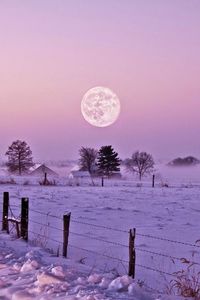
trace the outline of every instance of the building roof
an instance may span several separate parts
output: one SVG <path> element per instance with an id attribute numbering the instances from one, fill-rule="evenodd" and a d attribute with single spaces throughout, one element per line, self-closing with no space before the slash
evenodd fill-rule
<path id="1" fill-rule="evenodd" d="M 44 177 L 45 173 L 50 176 L 58 176 L 58 174 L 43 164 L 41 165 L 36 169 L 29 174 L 32 176 L 39 176 L 43 175 Z"/>

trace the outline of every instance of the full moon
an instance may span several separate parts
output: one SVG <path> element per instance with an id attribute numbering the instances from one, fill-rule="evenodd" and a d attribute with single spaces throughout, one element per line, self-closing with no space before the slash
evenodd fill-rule
<path id="1" fill-rule="evenodd" d="M 101 127 L 105 127 L 110 125 L 114 123 L 117 119 L 120 113 L 120 102 L 117 96 L 113 91 L 108 88 L 104 87 L 94 87 L 87 91 L 82 100 L 81 105 L 81 111 L 84 118 L 87 122 L 94 126 Z"/>

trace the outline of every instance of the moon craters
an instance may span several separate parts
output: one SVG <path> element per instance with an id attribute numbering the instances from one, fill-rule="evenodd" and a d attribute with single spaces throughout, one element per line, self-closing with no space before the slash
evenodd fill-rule
<path id="1" fill-rule="evenodd" d="M 113 93 L 110 89 L 103 87 L 95 87 L 91 89 L 84 95 L 84 96 L 82 100 L 81 107 L 82 114 L 86 121 L 90 123 L 91 125 L 101 127 L 105 127 L 110 125 L 114 123 L 117 119 L 119 115 L 120 111 L 120 102 L 116 94 Z"/>

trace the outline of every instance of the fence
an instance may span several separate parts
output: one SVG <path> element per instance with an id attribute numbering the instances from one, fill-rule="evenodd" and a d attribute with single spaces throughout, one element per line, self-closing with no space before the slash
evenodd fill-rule
<path id="1" fill-rule="evenodd" d="M 9 233 L 14 229 L 18 238 L 20 237 L 26 241 L 32 241 L 34 235 L 40 239 L 48 239 L 48 242 L 52 242 L 60 245 L 56 254 L 60 255 L 60 247 L 62 247 L 62 256 L 66 257 L 70 257 L 69 252 L 70 248 L 79 251 L 87 252 L 91 256 L 99 256 L 104 259 L 115 261 L 123 264 L 129 276 L 135 277 L 139 278 L 139 269 L 144 270 L 146 274 L 152 272 L 158 275 L 162 275 L 171 278 L 176 278 L 175 272 L 169 272 L 168 270 L 148 265 L 145 261 L 144 256 L 147 255 L 164 259 L 174 264 L 175 262 L 188 264 L 194 264 L 200 267 L 200 262 L 189 259 L 168 254 L 161 251 L 152 251 L 149 246 L 147 249 L 135 242 L 135 240 L 141 238 L 146 241 L 149 240 L 170 244 L 184 248 L 189 247 L 193 249 L 199 250 L 200 246 L 198 243 L 192 243 L 156 236 L 149 234 L 145 234 L 138 232 L 135 228 L 128 230 L 120 229 L 98 224 L 93 224 L 85 218 L 85 220 L 73 218 L 70 212 L 65 214 L 61 217 L 34 209 L 29 207 L 29 198 L 21 198 L 21 207 L 10 203 L 9 194 L 8 192 L 4 192 L 2 205 L 3 209 L 2 214 L 2 230 L 3 230 Z M 112 255 L 108 253 L 103 253 L 95 250 L 95 247 L 86 247 L 82 244 L 81 239 L 85 241 L 92 241 L 95 243 L 106 244 L 111 246 L 116 255 Z M 83 233 L 78 230 L 71 229 L 75 223 L 77 229 L 89 226 L 89 227 L 95 230 L 107 231 L 110 233 L 109 240 L 99 236 Z M 53 225 L 49 223 L 42 223 L 39 215 L 43 218 L 51 218 L 55 220 L 57 224 Z M 36 232 L 32 225 L 40 226 L 45 230 L 42 232 Z M 123 234 L 127 239 L 127 244 L 120 242 Z M 47 229 L 56 234 L 49 236 L 46 231 Z M 18 210 L 19 216 L 15 217 L 13 210 Z M 114 239 L 114 233 L 116 233 L 118 239 Z M 156 292 L 156 288 L 148 287 Z M 33 218 L 29 218 L 32 213 Z M 120 249 L 121 255 L 118 255 Z M 42 245 L 47 248 L 45 244 Z"/>
<path id="2" fill-rule="evenodd" d="M 39 186 L 43 185 L 52 186 L 97 186 L 114 187 L 119 186 L 134 188 L 138 188 L 142 187 L 147 188 L 168 188 L 200 188 L 199 171 L 195 169 L 198 172 L 194 172 L 194 170 L 184 169 L 184 173 L 182 168 L 178 169 L 174 168 L 169 168 L 168 166 L 167 170 L 170 170 L 169 174 L 156 173 L 156 174 L 146 176 L 140 181 L 137 175 L 133 176 L 127 174 L 127 173 L 122 176 L 122 178 L 103 178 L 99 177 L 89 178 L 84 178 L 80 177 L 73 179 L 60 176 L 52 178 L 49 182 L 47 178 L 35 176 L 31 176 L 27 178 L 27 176 L 17 176 L 13 175 L 9 177 L 0 176 L 0 185 L 11 184 L 9 185 L 24 186 Z M 177 176 L 176 174 L 176 170 L 180 170 Z"/>

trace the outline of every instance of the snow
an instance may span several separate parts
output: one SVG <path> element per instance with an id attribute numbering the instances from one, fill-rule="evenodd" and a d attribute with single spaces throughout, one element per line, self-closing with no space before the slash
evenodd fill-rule
<path id="1" fill-rule="evenodd" d="M 175 169 L 167 167 L 160 167 L 156 174 L 156 188 L 151 188 L 151 178 L 147 178 L 140 184 L 127 175 L 126 180 L 105 180 L 105 186 L 101 188 L 101 182 L 95 181 L 95 186 L 84 184 L 80 186 L 69 186 L 62 178 L 62 184 L 57 186 L 39 186 L 37 182 L 29 180 L 28 186 L 23 184 L 25 178 L 16 179 L 17 185 L 0 184 L 0 194 L 7 190 L 10 194 L 10 204 L 12 212 L 10 217 L 18 219 L 20 215 L 20 202 L 22 197 L 29 197 L 29 241 L 28 245 L 14 239 L 15 229 L 11 227 L 11 236 L 1 234 L 0 239 L 0 284 L 1 288 L 0 295 L 6 299 L 52 299 L 56 298 L 61 299 L 135 299 L 167 299 L 162 294 L 173 277 L 168 275 L 176 271 L 181 270 L 187 266 L 179 259 L 183 258 L 200 263 L 198 243 L 194 243 L 199 239 L 200 186 L 199 169 L 195 167 L 187 169 Z M 127 276 L 128 268 L 128 230 L 136 227 L 136 281 Z M 71 217 L 68 252 L 68 260 L 61 258 L 62 252 L 63 227 L 62 216 L 71 211 Z M 0 198 L 0 218 L 2 214 L 2 202 Z M 49 254 L 43 252 L 40 247 L 47 249 Z M 167 183 L 169 187 L 164 187 L 162 183 Z M 187 243 L 196 245 L 194 247 L 187 245 Z M 148 238 L 149 234 L 156 238 Z"/>
<path id="2" fill-rule="evenodd" d="M 155 299 L 154 295 L 148 296 L 147 291 L 142 288 L 132 279 L 126 275 L 125 276 L 113 278 L 115 276 L 110 273 L 92 273 L 90 268 L 62 258 L 57 258 L 47 253 L 40 248 L 31 246 L 20 240 L 15 239 L 1 232 L 0 237 L 1 260 L 0 269 L 0 299 L 22 300 L 37 299 L 43 300 L 58 299 L 90 300 L 123 299 L 133 299 L 131 295 L 137 294 L 137 299 Z"/>

